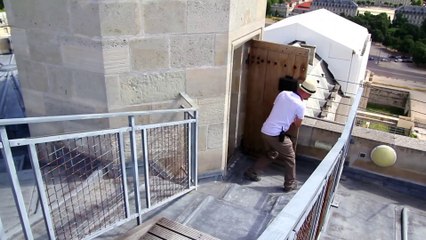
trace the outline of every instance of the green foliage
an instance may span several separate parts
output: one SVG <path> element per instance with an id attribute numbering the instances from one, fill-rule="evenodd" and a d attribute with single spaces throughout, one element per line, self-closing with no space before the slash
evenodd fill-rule
<path id="1" fill-rule="evenodd" d="M 369 12 L 365 12 L 364 14 L 360 14 L 354 17 L 348 17 L 348 19 L 367 28 L 371 35 L 373 41 L 382 43 L 386 46 L 412 56 L 415 63 L 420 64 L 426 64 L 426 19 L 420 27 L 408 23 L 408 20 L 400 15 L 395 16 L 395 18 L 392 23 L 384 12 L 378 15 L 374 15 Z"/>
<path id="2" fill-rule="evenodd" d="M 0 0 L 0 10 L 4 10 L 4 5 L 3 0 Z"/>
<path id="3" fill-rule="evenodd" d="M 385 114 L 386 115 L 394 115 L 398 116 L 400 115 L 404 115 L 404 109 L 399 108 L 397 107 L 384 105 L 372 103 L 367 103 L 367 111 L 375 113 Z"/>
<path id="4" fill-rule="evenodd" d="M 411 3 L 411 5 L 422 6 L 423 4 L 423 0 L 412 0 Z"/>

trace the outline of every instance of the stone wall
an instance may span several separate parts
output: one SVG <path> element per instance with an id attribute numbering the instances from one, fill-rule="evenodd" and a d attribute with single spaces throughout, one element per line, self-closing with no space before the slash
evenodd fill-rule
<path id="1" fill-rule="evenodd" d="M 231 50 L 232 42 L 252 33 L 263 29 L 266 0 L 110 0 L 102 1 L 80 0 L 45 0 L 41 1 L 27 0 L 6 0 L 5 4 L 12 30 L 12 43 L 16 57 L 26 107 L 28 116 L 145 110 L 175 100 L 180 92 L 187 92 L 189 96 L 195 99 L 200 108 L 199 117 L 199 167 L 200 173 L 223 171 L 225 164 L 229 111 L 231 63 L 232 54 Z M 49 132 L 68 131 L 77 127 L 64 123 L 54 127 L 48 126 Z M 33 126 L 30 131 L 34 134 L 45 133 L 47 129 Z M 112 123 L 99 121 L 94 124 L 108 126 Z"/>
<path id="2" fill-rule="evenodd" d="M 381 175 L 419 184 L 426 184 L 426 150 L 424 147 L 424 141 L 408 137 L 360 127 L 354 127 L 349 150 L 346 160 L 348 166 Z M 321 161 L 325 156 L 340 136 L 340 132 L 344 129 L 341 125 L 326 122 L 307 118 L 299 133 L 297 149 L 297 155 L 307 157 Z M 370 157 L 371 152 L 375 147 L 381 145 L 387 145 L 393 148 L 396 152 L 397 156 L 397 160 L 394 166 L 388 167 L 380 167 L 374 164 Z"/>

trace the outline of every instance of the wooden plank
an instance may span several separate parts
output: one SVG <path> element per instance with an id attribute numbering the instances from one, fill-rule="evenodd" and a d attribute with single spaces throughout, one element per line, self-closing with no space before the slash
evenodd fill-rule
<path id="1" fill-rule="evenodd" d="M 266 67 L 267 49 L 252 48 L 251 47 L 250 51 L 249 61 L 248 62 L 249 66 L 247 78 L 247 88 L 246 111 L 246 116 L 244 132 L 244 139 L 243 143 L 245 149 L 252 152 L 256 152 L 261 150 L 262 144 L 259 144 L 260 134 L 260 129 L 263 123 L 262 119 L 263 117 L 263 108 L 262 104 L 263 100 L 264 82 Z"/>
<path id="2" fill-rule="evenodd" d="M 187 237 L 191 239 L 214 240 L 219 240 L 205 233 L 201 232 L 197 230 L 168 219 L 164 218 L 163 218 L 156 224 L 158 225 L 165 228 L 172 229 Z"/>
<path id="3" fill-rule="evenodd" d="M 156 224 L 150 229 L 148 233 L 158 237 L 162 239 L 173 240 L 191 240 L 191 239 L 184 236 L 179 233 L 174 231 L 167 228 L 165 228 Z"/>
<path id="4" fill-rule="evenodd" d="M 140 238 L 138 239 L 141 240 L 163 240 L 165 239 L 156 236 L 149 233 L 146 234 Z"/>

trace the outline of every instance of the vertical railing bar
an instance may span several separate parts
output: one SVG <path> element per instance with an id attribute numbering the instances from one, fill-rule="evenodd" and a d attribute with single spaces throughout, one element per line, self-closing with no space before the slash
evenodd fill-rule
<path id="1" fill-rule="evenodd" d="M 193 141 L 192 139 L 193 145 L 193 156 L 192 154 L 193 162 L 193 172 L 194 186 L 197 187 L 198 183 L 198 141 L 198 115 L 197 111 L 194 111 L 194 113 L 193 117 L 195 120 L 195 122 L 193 124 L 193 130 L 192 128 L 193 136 Z"/>
<path id="2" fill-rule="evenodd" d="M 192 130 L 191 132 L 192 125 L 193 124 L 189 123 L 187 125 L 187 135 L 186 139 L 188 146 L 188 168 L 188 188 L 190 188 L 192 184 L 193 180 L 192 175 L 193 170 L 192 169 L 192 155 L 193 157 L 192 148 L 194 143 L 192 135 Z M 189 117 L 189 114 L 186 113 L 186 117 Z"/>
<path id="3" fill-rule="evenodd" d="M 0 126 L 0 134 L 2 145 L 2 151 L 5 161 L 9 177 L 12 185 L 12 191 L 13 195 L 19 215 L 24 235 L 26 239 L 33 239 L 33 236 L 27 213 L 18 177 L 17 178 L 17 173 L 13 159 L 13 156 L 10 148 L 9 141 L 6 130 L 5 126 Z"/>
<path id="4" fill-rule="evenodd" d="M 135 199 L 136 211 L 138 215 L 137 220 L 137 224 L 139 225 L 142 223 L 141 218 L 141 207 L 140 202 L 139 181 L 138 164 L 137 153 L 136 142 L 135 121 L 135 117 L 133 116 L 129 116 L 128 119 L 129 123 L 129 127 L 131 127 L 130 137 L 131 145 L 131 153 L 134 171 L 134 179 L 133 177 L 134 183 Z"/>
<path id="5" fill-rule="evenodd" d="M 143 153 L 144 167 L 145 174 L 144 175 L 145 179 L 146 199 L 147 208 L 149 208 L 151 207 L 151 200 L 149 176 L 149 168 L 148 149 L 148 145 L 147 141 L 148 141 L 147 133 L 147 129 L 143 129 L 142 132 Z"/>
<path id="6" fill-rule="evenodd" d="M 43 181 L 42 174 L 40 168 L 39 161 L 35 144 L 31 144 L 29 145 L 30 151 L 30 160 L 33 167 L 34 172 L 36 179 L 36 183 L 39 194 L 40 201 L 44 218 L 45 220 L 46 227 L 49 238 L 52 240 L 56 239 L 53 223 L 52 219 L 50 215 L 49 204 L 46 195 L 46 190 Z"/>
<path id="7" fill-rule="evenodd" d="M 119 136 L 118 134 L 119 140 L 119 151 L 121 167 L 122 179 L 122 185 L 124 193 L 125 209 L 126 218 L 129 218 L 130 214 L 129 201 L 128 190 L 127 181 L 127 177 L 125 153 L 124 139 L 123 132 L 119 132 Z"/>

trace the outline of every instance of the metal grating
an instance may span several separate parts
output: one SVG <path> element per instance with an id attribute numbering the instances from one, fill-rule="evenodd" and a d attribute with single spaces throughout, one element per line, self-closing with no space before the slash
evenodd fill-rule
<path id="1" fill-rule="evenodd" d="M 150 178 L 150 199 L 152 204 L 158 203 L 188 188 L 189 184 L 189 151 L 188 146 L 189 142 L 188 129 L 188 124 L 183 125 L 165 126 L 146 130 L 149 144 L 148 149 L 149 168 Z"/>
<path id="2" fill-rule="evenodd" d="M 323 190 L 320 195 L 311 209 L 304 222 L 300 229 L 298 230 L 296 238 L 298 240 L 305 240 L 314 239 L 313 237 L 315 234 L 316 226 L 318 222 L 318 216 L 321 211 L 321 209 L 323 201 L 324 189 Z"/>
<path id="3" fill-rule="evenodd" d="M 56 237 L 60 239 L 80 239 L 125 218 L 125 212 L 124 193 L 122 185 L 122 175 L 120 163 L 118 140 L 118 134 L 107 134 L 96 136 L 37 144 L 37 153 L 40 163 L 43 180 L 46 187 L 46 194 Z"/>

